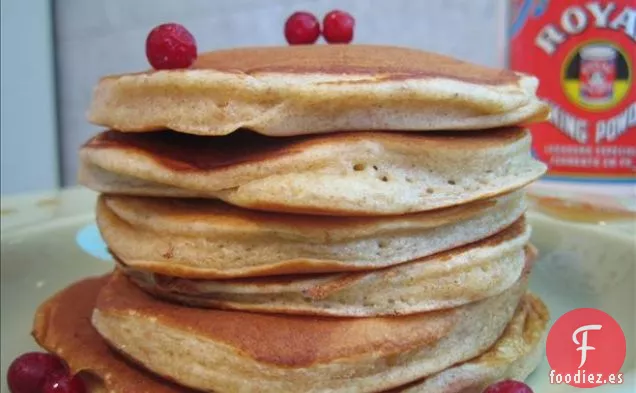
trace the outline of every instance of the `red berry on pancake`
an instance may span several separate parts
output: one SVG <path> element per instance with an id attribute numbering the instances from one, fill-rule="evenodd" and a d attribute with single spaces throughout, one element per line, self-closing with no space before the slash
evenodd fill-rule
<path id="1" fill-rule="evenodd" d="M 11 393 L 40 393 L 48 375 L 61 372 L 68 373 L 67 368 L 63 360 L 56 356 L 48 353 L 30 352 L 22 355 L 15 359 L 9 367 L 7 374 L 7 383 Z"/>
<path id="2" fill-rule="evenodd" d="M 41 393 L 87 393 L 86 387 L 82 379 L 77 375 L 71 375 L 67 372 L 58 372 L 49 375 L 45 381 Z"/>
<path id="3" fill-rule="evenodd" d="M 150 32 L 146 40 L 146 55 L 149 62 L 154 69 L 161 70 L 188 68 L 193 64 L 197 57 L 197 49 L 196 42 L 192 34 L 182 25 L 174 23 L 169 23 L 157 26 Z"/>
<path id="4" fill-rule="evenodd" d="M 524 382 L 512 380 L 504 380 L 491 385 L 482 393 L 533 393 L 532 389 L 526 384 Z"/>
<path id="5" fill-rule="evenodd" d="M 316 42 L 320 35 L 320 25 L 318 19 L 312 14 L 308 12 L 295 12 L 286 21 L 284 29 L 285 38 L 290 45 L 295 45 L 312 44 Z"/>
<path id="6" fill-rule="evenodd" d="M 344 44 L 350 43 L 353 39 L 353 37 L 355 22 L 354 18 L 347 12 L 338 10 L 334 10 L 325 15 L 323 22 L 323 35 L 326 41 L 333 44 L 337 43 Z"/>

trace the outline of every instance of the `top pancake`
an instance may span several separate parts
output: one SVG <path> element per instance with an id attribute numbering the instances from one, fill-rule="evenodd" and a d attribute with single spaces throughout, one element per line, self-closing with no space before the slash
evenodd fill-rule
<path id="1" fill-rule="evenodd" d="M 181 132 L 202 135 L 225 135 L 242 128 L 248 128 L 265 135 L 282 136 L 340 131 L 375 130 L 471 130 L 523 124 L 547 119 L 548 106 L 534 96 L 539 82 L 534 77 L 510 71 L 487 68 L 444 56 L 413 49 L 366 45 L 313 45 L 230 49 L 201 54 L 190 69 L 153 71 L 104 77 L 98 84 L 89 113 L 90 122 L 122 131 L 148 131 L 168 128 Z"/>

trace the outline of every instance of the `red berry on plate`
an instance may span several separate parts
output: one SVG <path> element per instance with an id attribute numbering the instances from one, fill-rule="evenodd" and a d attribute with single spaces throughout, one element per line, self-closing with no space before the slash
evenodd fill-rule
<path id="1" fill-rule="evenodd" d="M 345 44 L 349 43 L 353 40 L 353 36 L 355 24 L 355 20 L 349 13 L 338 10 L 334 10 L 325 15 L 323 22 L 323 35 L 328 43 L 341 43 Z"/>
<path id="2" fill-rule="evenodd" d="M 146 41 L 146 55 L 149 62 L 154 69 L 161 70 L 187 68 L 193 64 L 197 57 L 197 49 L 196 42 L 193 36 L 184 26 L 174 23 L 169 23 L 156 26 L 148 35 Z"/>
<path id="3" fill-rule="evenodd" d="M 83 381 L 79 375 L 71 375 L 67 372 L 58 372 L 49 375 L 45 381 L 41 393 L 86 393 L 87 390 Z"/>
<path id="4" fill-rule="evenodd" d="M 63 360 L 53 354 L 32 352 L 23 354 L 14 360 L 9 367 L 7 374 L 7 383 L 11 393 L 40 393 L 45 380 L 48 375 L 58 372 L 67 372 L 67 368 Z"/>
<path id="5" fill-rule="evenodd" d="M 290 45 L 295 45 L 312 44 L 316 42 L 320 35 L 320 25 L 318 19 L 313 14 L 306 12 L 295 12 L 286 21 L 284 29 L 285 38 Z"/>
<path id="6" fill-rule="evenodd" d="M 491 385 L 482 393 L 533 393 L 532 389 L 526 384 L 520 381 L 510 380 L 504 380 Z"/>

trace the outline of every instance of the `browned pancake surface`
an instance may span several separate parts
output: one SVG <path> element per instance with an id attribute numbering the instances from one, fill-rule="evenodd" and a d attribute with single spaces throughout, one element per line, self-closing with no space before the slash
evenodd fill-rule
<path id="1" fill-rule="evenodd" d="M 191 333 L 225 343 L 258 361 L 288 367 L 300 367 L 329 362 L 341 358 L 350 358 L 358 354 L 373 352 L 397 353 L 436 342 L 446 335 L 453 325 L 456 315 L 452 311 L 428 312 L 425 323 L 420 315 L 379 318 L 333 318 L 259 314 L 255 313 L 192 308 L 167 303 L 148 295 L 129 281 L 122 273 L 115 273 L 107 285 L 103 288 L 96 302 L 96 308 L 103 312 L 116 313 L 127 313 L 133 310 L 142 315 L 159 319 L 166 325 L 181 329 L 186 326 Z"/>
<path id="2" fill-rule="evenodd" d="M 270 137 L 244 130 L 221 137 L 212 138 L 168 131 L 161 131 L 142 133 L 124 133 L 111 130 L 100 133 L 85 143 L 83 149 L 87 151 L 94 149 L 111 149 L 124 150 L 150 157 L 165 167 L 181 171 L 206 171 L 227 169 L 245 164 L 265 162 L 285 157 L 290 157 L 316 147 L 355 143 L 363 143 L 367 140 L 386 144 L 389 148 L 413 150 L 426 146 L 433 148 L 460 150 L 475 150 L 507 145 L 524 137 L 526 131 L 522 128 L 511 127 L 493 130 L 483 131 L 479 137 L 461 132 L 433 132 L 419 133 L 377 132 L 336 133 L 314 136 Z"/>
<path id="3" fill-rule="evenodd" d="M 33 335 L 37 342 L 45 349 L 60 356 L 66 360 L 73 372 L 81 372 L 87 369 L 87 376 L 102 378 L 108 391 L 119 393 L 194 393 L 194 391 L 168 382 L 138 368 L 114 353 L 92 326 L 90 319 L 99 292 L 108 282 L 110 275 L 82 280 L 68 287 L 40 306 L 35 317 Z"/>
<path id="4" fill-rule="evenodd" d="M 33 333 L 38 343 L 46 349 L 64 358 L 69 364 L 73 372 L 79 372 L 89 383 L 91 393 L 105 392 L 120 393 L 195 393 L 195 391 L 174 384 L 145 371 L 125 360 L 111 350 L 91 325 L 90 319 L 92 311 L 99 293 L 109 280 L 110 275 L 101 277 L 82 280 L 68 287 L 41 305 L 36 314 Z M 542 319 L 538 322 L 545 324 L 548 319 L 545 308 L 539 300 L 530 296 L 526 298 L 527 306 L 533 307 Z M 501 352 L 495 352 L 482 354 L 475 361 L 496 365 Z M 542 333 L 534 326 L 525 326 L 524 331 L 524 341 L 529 343 L 534 342 L 532 337 L 525 336 Z M 398 392 L 412 385 L 409 384 L 389 391 Z M 450 385 L 443 391 L 456 392 Z M 417 381 L 412 384 L 417 385 L 423 381 Z M 508 352 L 512 350 L 517 348 L 507 348 Z"/>
<path id="5" fill-rule="evenodd" d="M 491 68 L 469 63 L 443 55 L 401 47 L 355 44 L 357 45 L 325 45 L 236 48 L 202 53 L 191 68 L 250 75 L 273 73 L 306 74 L 351 75 L 368 76 L 379 81 L 413 79 L 422 79 L 441 77 L 475 83 L 496 85 L 516 83 L 520 78 L 512 71 Z"/>

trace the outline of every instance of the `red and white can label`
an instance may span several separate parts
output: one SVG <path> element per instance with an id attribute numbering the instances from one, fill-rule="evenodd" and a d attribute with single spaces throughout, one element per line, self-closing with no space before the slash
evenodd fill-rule
<path id="1" fill-rule="evenodd" d="M 614 86 L 616 74 L 616 51 L 612 45 L 602 44 L 591 44 L 582 48 L 580 52 L 581 59 L 579 72 L 580 80 L 580 100 L 588 104 L 607 103 L 614 99 Z"/>
<path id="2" fill-rule="evenodd" d="M 533 151 L 536 157 L 548 165 L 548 177 L 559 178 L 628 181 L 636 181 L 636 88 L 632 85 L 636 50 L 636 0 L 604 1 L 572 0 L 568 1 L 544 0 L 511 0 L 512 6 L 510 53 L 510 69 L 536 75 L 540 81 L 538 95 L 552 105 L 552 115 L 550 121 L 530 126 L 533 136 Z"/>

